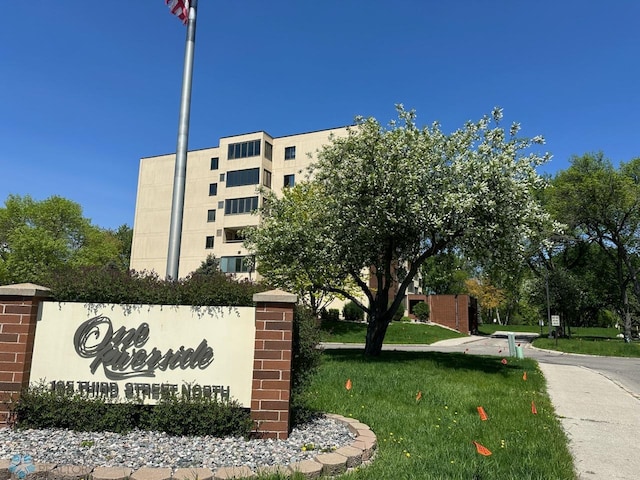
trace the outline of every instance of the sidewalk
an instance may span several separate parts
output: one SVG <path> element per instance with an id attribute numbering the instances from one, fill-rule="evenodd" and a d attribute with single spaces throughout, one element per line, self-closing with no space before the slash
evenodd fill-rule
<path id="1" fill-rule="evenodd" d="M 638 451 L 640 434 L 640 401 L 610 380 L 597 372 L 584 367 L 544 363 L 540 363 L 540 367 L 547 381 L 547 390 L 569 440 L 569 445 L 579 479 L 587 479 L 632 480 L 640 478 L 640 456 Z"/>

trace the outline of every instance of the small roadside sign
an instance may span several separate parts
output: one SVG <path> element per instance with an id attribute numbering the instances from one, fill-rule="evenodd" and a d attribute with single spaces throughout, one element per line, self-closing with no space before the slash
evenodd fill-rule
<path id="1" fill-rule="evenodd" d="M 551 318 L 551 326 L 555 327 L 559 327 L 560 325 L 560 316 L 558 315 L 552 315 Z"/>

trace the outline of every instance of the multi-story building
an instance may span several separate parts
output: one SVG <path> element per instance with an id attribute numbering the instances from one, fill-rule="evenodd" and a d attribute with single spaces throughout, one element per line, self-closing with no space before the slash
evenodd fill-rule
<path id="1" fill-rule="evenodd" d="M 249 253 L 243 246 L 241 232 L 244 227 L 258 224 L 260 218 L 253 213 L 262 203 L 261 187 L 278 192 L 304 178 L 308 166 L 316 159 L 319 148 L 328 143 L 331 136 L 346 136 L 346 127 L 331 129 L 275 138 L 263 131 L 221 138 L 218 146 L 188 152 L 179 270 L 178 277 L 183 277 L 196 269 L 209 254 L 214 254 L 219 260 L 222 271 L 235 274 L 238 278 L 255 278 Z M 175 159 L 175 153 L 141 158 L 139 173 L 131 258 L 131 269 L 154 271 L 163 277 L 166 270 Z"/>

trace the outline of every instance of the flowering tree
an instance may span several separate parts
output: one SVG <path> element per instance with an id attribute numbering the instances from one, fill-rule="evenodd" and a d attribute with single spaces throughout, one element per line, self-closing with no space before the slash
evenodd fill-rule
<path id="1" fill-rule="evenodd" d="M 339 294 L 357 303 L 368 315 L 365 354 L 373 356 L 380 354 L 387 328 L 409 285 L 425 260 L 447 249 L 456 248 L 469 257 L 491 263 L 512 261 L 518 258 L 527 242 L 536 241 L 549 217 L 534 198 L 534 191 L 544 187 L 544 182 L 534 169 L 548 158 L 527 152 L 534 143 L 544 143 L 541 137 L 530 139 L 518 137 L 519 124 L 513 124 L 507 133 L 500 125 L 502 114 L 500 109 L 474 123 L 469 122 L 451 134 L 444 134 L 437 123 L 419 129 L 415 123 L 415 112 L 398 107 L 398 119 L 385 128 L 373 118 L 358 118 L 346 137 L 334 139 L 319 151 L 308 189 L 313 194 L 314 202 L 296 201 L 289 195 L 270 201 L 260 226 L 250 235 L 258 263 L 279 261 L 283 275 L 292 274 L 303 265 L 321 274 L 311 276 L 314 288 Z M 347 279 L 356 284 L 363 295 L 358 296 L 342 286 Z M 376 282 L 369 282 L 362 272 L 371 272 Z M 294 229 L 288 222 L 292 216 L 297 219 Z M 300 241 L 300 231 L 306 232 L 305 242 Z M 284 205 L 294 210 L 282 215 Z"/>

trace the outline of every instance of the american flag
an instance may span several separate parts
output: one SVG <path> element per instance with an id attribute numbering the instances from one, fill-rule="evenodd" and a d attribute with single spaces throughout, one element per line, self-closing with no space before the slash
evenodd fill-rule
<path id="1" fill-rule="evenodd" d="M 165 0 L 166 5 L 168 6 L 172 14 L 176 15 L 185 25 L 188 23 L 189 9 L 189 0 Z"/>

